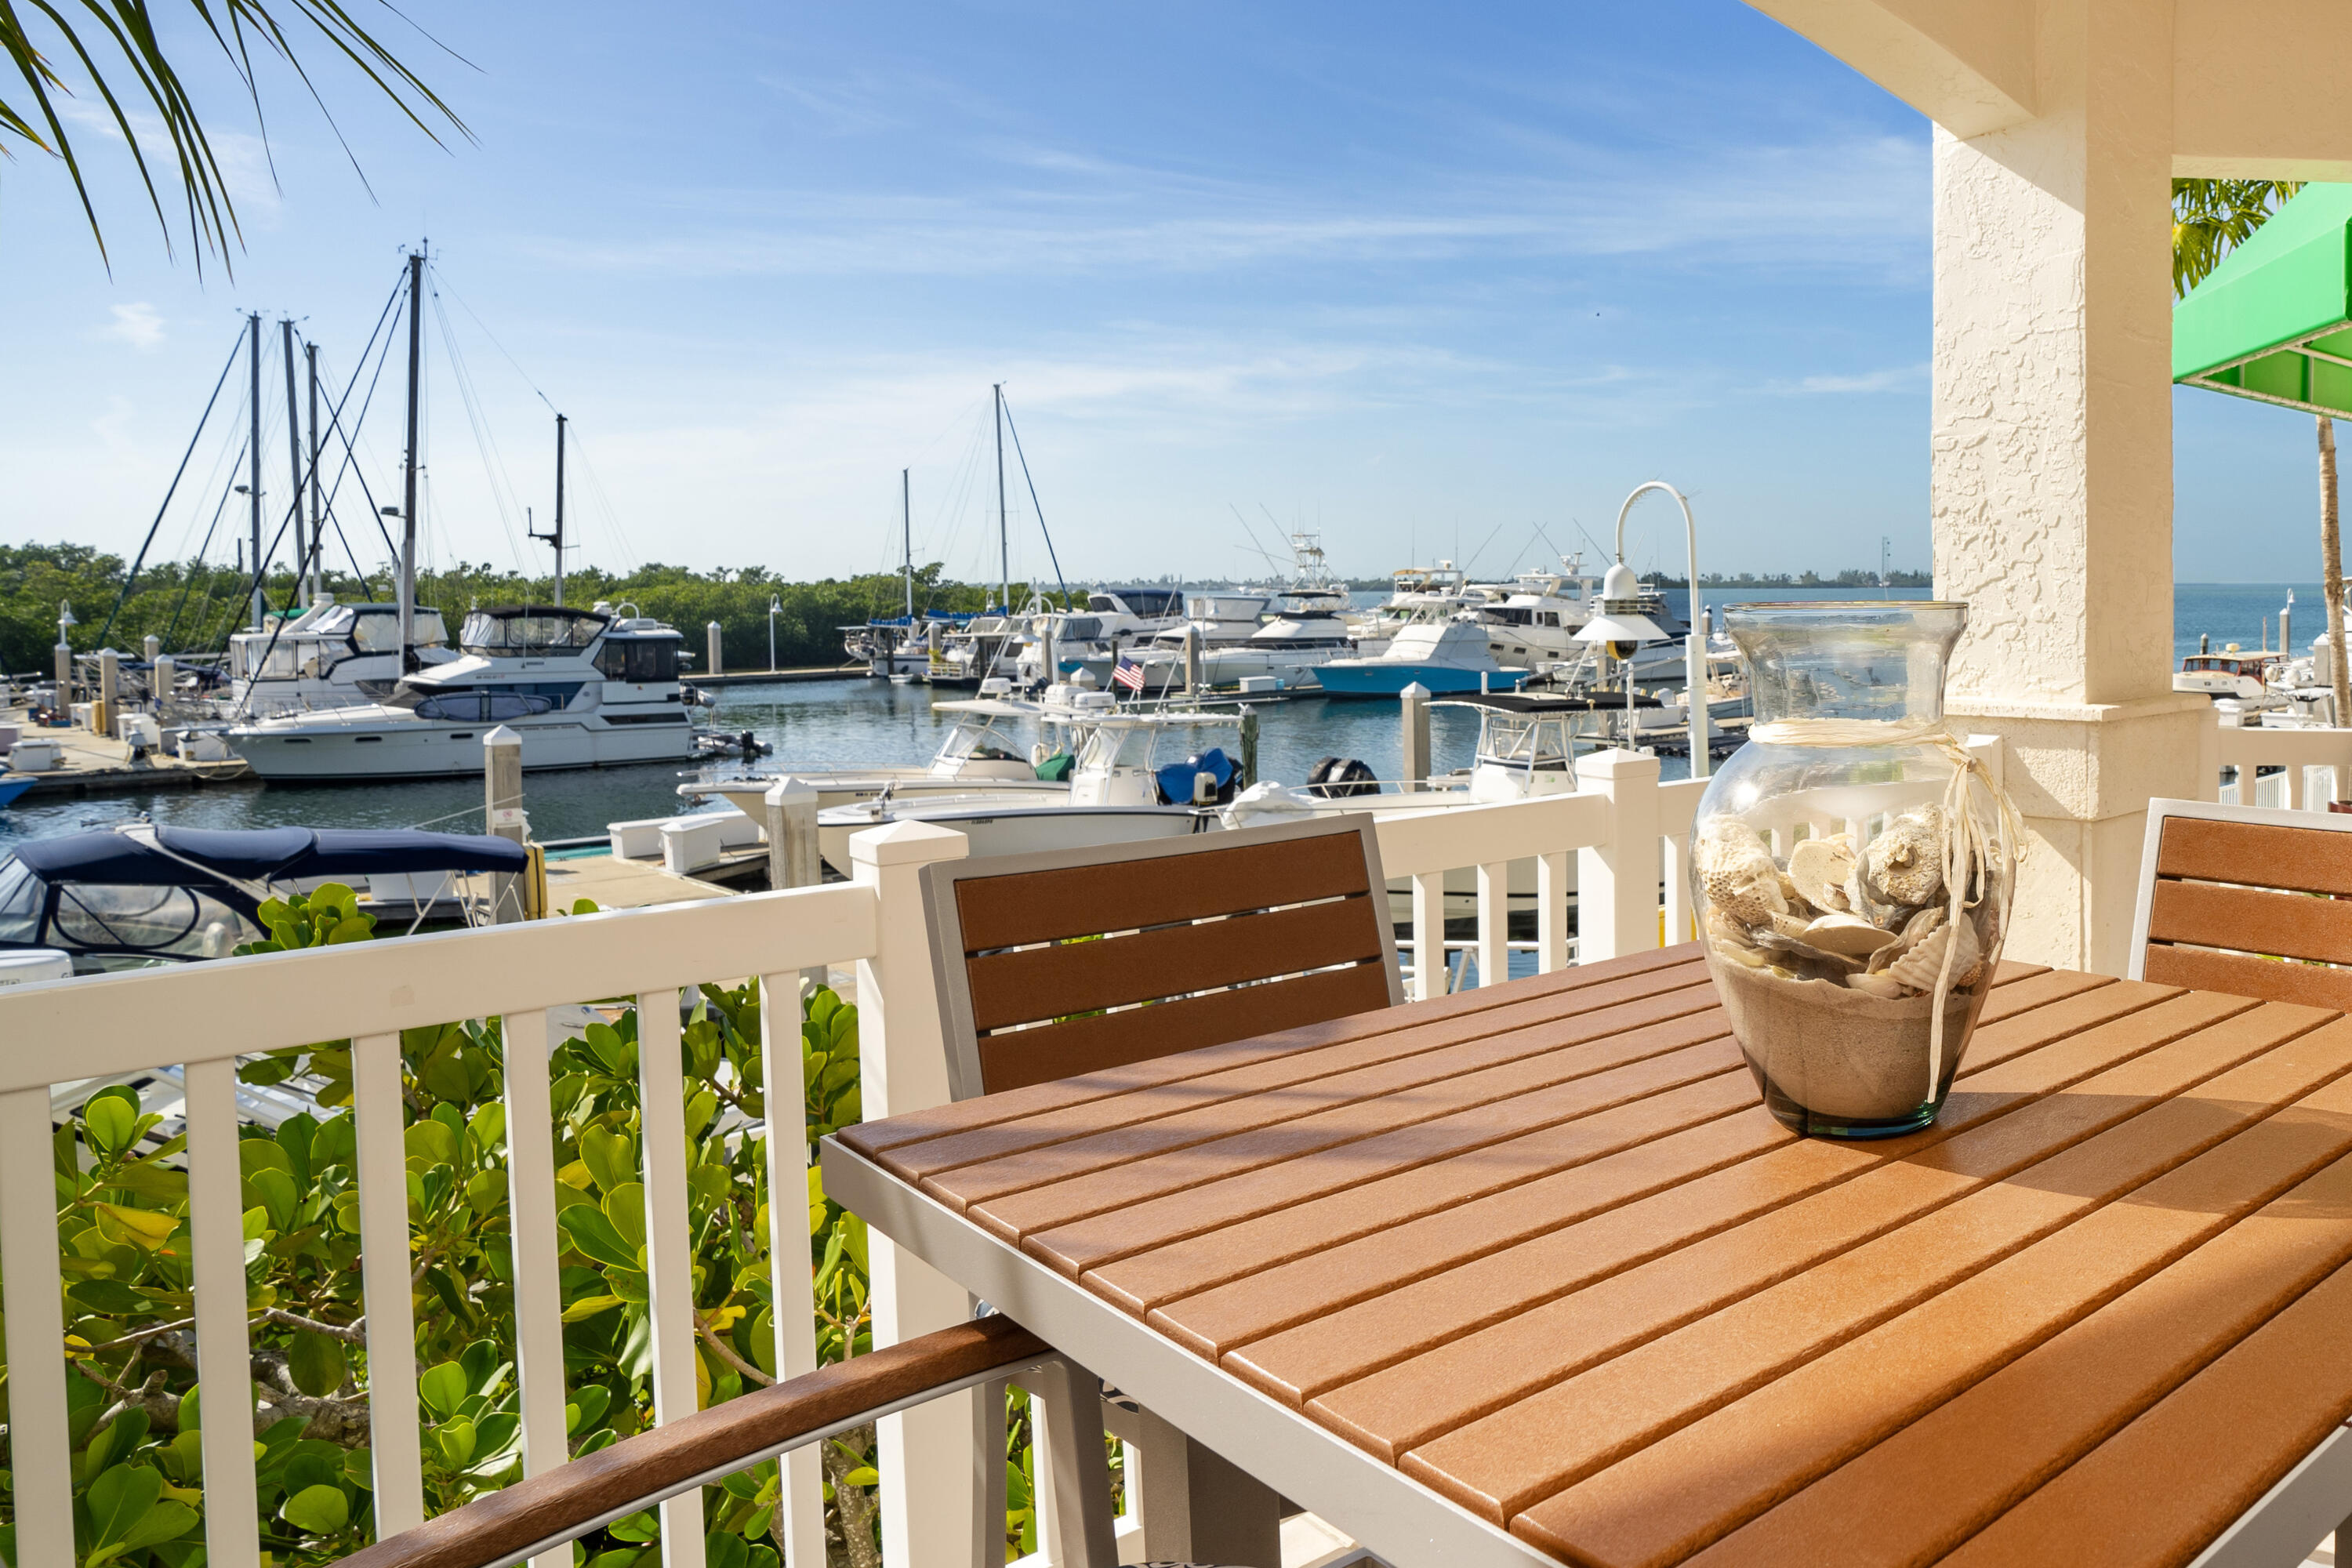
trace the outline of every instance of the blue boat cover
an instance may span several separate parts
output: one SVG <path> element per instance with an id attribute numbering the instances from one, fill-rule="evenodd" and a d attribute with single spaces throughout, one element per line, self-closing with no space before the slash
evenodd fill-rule
<path id="1" fill-rule="evenodd" d="M 99 831 L 27 842 L 16 847 L 16 860 L 47 879 L 122 885 L 177 885 L 191 881 L 195 863 L 227 879 L 252 881 L 444 871 L 522 872 L 529 862 L 525 848 L 498 837 L 436 833 L 415 829 L 314 829 L 297 826 L 246 830 L 197 829 L 163 826 L 155 831 L 164 853 L 121 832 Z"/>
<path id="2" fill-rule="evenodd" d="M 1190 804 L 1193 798 L 1193 782 L 1196 774 L 1206 773 L 1213 777 L 1221 798 L 1234 777 L 1235 764 L 1220 748 L 1213 748 L 1207 752 L 1156 770 L 1157 785 L 1163 803 L 1174 805 Z"/>

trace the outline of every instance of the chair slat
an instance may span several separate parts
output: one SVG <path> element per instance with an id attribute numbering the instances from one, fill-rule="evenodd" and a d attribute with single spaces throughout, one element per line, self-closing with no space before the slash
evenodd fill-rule
<path id="1" fill-rule="evenodd" d="M 966 953 L 1176 922 L 1369 891 L 1361 839 L 1350 832 L 1124 862 L 1013 874 L 960 882 L 955 891 Z"/>
<path id="2" fill-rule="evenodd" d="M 2352 963 L 2352 902 L 2262 889 L 2158 879 L 2153 890 L 2148 936 L 2151 942 L 2185 943 L 2235 952 Z"/>
<path id="3" fill-rule="evenodd" d="M 2352 972 L 2245 954 L 2150 943 L 2147 948 L 2144 973 L 2149 982 L 2343 1010 L 2352 1010 Z"/>
<path id="4" fill-rule="evenodd" d="M 1381 959 L 1379 936 L 1360 897 L 1197 924 L 1166 926 L 1102 940 L 988 953 L 968 960 L 974 1026 L 983 1031 L 1039 1019 L 1169 997 L 1310 970 Z"/>
<path id="5" fill-rule="evenodd" d="M 1379 965 L 1360 964 L 1350 968 L 1323 971 L 1270 984 L 1231 990 L 982 1038 L 978 1043 L 984 1089 L 992 1094 L 1246 1037 L 1390 1006 L 1388 979 Z"/>
<path id="6" fill-rule="evenodd" d="M 2165 818 L 2157 867 L 2158 876 L 2322 893 L 2352 893 L 2352 834 L 2253 823 L 2172 816 Z"/>
<path id="7" fill-rule="evenodd" d="M 21 1568 L 71 1568 L 77 1563 L 68 1398 L 64 1369 L 61 1283 L 49 1090 L 37 1088 L 0 1092 L 0 1290 L 9 1337 L 8 1392 L 16 1529 L 14 1562 Z"/>
<path id="8" fill-rule="evenodd" d="M 251 1428 L 253 1409 L 235 1061 L 226 1058 L 187 1064 L 184 1075 L 190 1214 L 194 1254 L 192 1263 L 199 1380 L 206 1387 L 206 1417 L 201 1429 L 206 1561 L 227 1568 L 257 1568 L 260 1559 L 257 1515 L 257 1480 Z"/>

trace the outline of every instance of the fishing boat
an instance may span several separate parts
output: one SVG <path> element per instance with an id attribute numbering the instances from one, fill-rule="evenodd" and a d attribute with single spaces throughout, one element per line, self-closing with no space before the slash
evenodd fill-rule
<path id="1" fill-rule="evenodd" d="M 1533 673 L 1528 668 L 1502 666 L 1492 655 L 1486 629 L 1465 613 L 1432 610 L 1399 629 L 1387 647 L 1377 656 L 1333 658 L 1317 667 L 1317 679 L 1327 695 L 1348 697 L 1397 697 L 1408 685 L 1419 684 L 1433 695 L 1517 689 Z"/>
<path id="2" fill-rule="evenodd" d="M 478 775 L 484 765 L 483 737 L 501 724 L 522 736 L 522 767 L 535 771 L 690 760 L 698 747 L 677 673 L 685 639 L 675 627 L 602 603 L 593 610 L 529 605 L 472 611 L 459 633 L 459 658 L 404 676 L 381 703 L 282 715 L 227 728 L 223 739 L 263 780 L 314 782 Z"/>

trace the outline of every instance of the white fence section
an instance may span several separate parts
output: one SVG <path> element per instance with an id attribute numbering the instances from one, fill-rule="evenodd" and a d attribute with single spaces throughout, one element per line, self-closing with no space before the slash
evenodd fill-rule
<path id="1" fill-rule="evenodd" d="M 2327 800 L 2345 798 L 2347 784 L 2352 784 L 2352 729 L 2282 729 L 2224 727 L 2218 727 L 2217 799 L 2224 803 L 2290 809 L 2326 810 Z"/>
<path id="2" fill-rule="evenodd" d="M 636 998 L 654 1394 L 660 1421 L 692 1411 L 697 1398 L 678 1021 L 682 988 L 761 978 L 764 1073 L 771 1087 L 799 1080 L 798 988 L 803 969 L 856 964 L 866 1115 L 879 1118 L 945 1101 L 949 1080 L 917 876 L 922 864 L 963 855 L 965 839 L 945 829 L 904 823 L 857 836 L 851 883 L 0 989 L 0 1239 L 19 1568 L 72 1568 L 75 1562 L 51 1100 L 52 1082 L 176 1068 L 184 1070 L 198 1364 L 234 1370 L 207 1388 L 202 1433 L 208 1568 L 259 1568 L 235 1079 L 238 1058 L 350 1037 L 352 1041 L 375 1513 L 382 1533 L 421 1521 L 424 1498 L 400 1053 L 401 1030 L 497 1016 L 509 1043 L 546 1039 L 549 1009 L 624 994 Z M 1396 817 L 1378 830 L 1386 871 L 1411 885 L 1416 996 L 1444 985 L 1443 886 L 1448 870 L 1474 873 L 1481 980 L 1507 973 L 1507 879 L 1512 864 L 1532 862 L 1539 892 L 1535 950 L 1541 971 L 1569 963 L 1568 857 L 1576 856 L 1582 959 L 1617 956 L 1688 936 L 1687 834 L 1703 780 L 1660 784 L 1654 755 L 1611 752 L 1580 759 L 1578 794 Z M 504 1084 L 523 1468 L 536 1475 L 568 1458 L 550 1090 L 544 1053 L 509 1048 Z M 979 1563 L 984 1552 L 974 1487 L 975 1394 L 967 1392 L 885 1420 L 879 1432 L 886 1561 L 894 1568 Z M 869 1253 L 877 1345 L 963 1321 L 971 1305 L 962 1289 L 876 1235 Z M 803 1447 L 786 1465 L 787 1568 L 824 1563 L 817 1453 Z M 786 1377 L 814 1370 L 809 1278 L 785 1268 L 776 1286 L 776 1363 Z M 801 1139 L 769 1137 L 772 1256 L 806 1256 L 792 1194 L 803 1184 Z M 665 1568 L 703 1568 L 701 1499 L 692 1492 L 663 1506 Z M 1131 1510 L 1121 1533 L 1148 1532 L 1150 1521 Z M 569 1552 L 551 1552 L 537 1568 L 569 1568 Z"/>

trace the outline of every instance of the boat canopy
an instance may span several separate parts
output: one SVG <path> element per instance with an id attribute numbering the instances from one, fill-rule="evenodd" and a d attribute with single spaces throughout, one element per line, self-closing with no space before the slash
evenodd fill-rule
<path id="1" fill-rule="evenodd" d="M 608 615 L 565 606 L 524 605 L 477 610 L 467 614 L 459 639 L 465 652 L 482 655 L 512 655 L 579 650 L 590 647 L 612 624 Z"/>
<path id="2" fill-rule="evenodd" d="M 2171 368 L 2175 382 L 2333 417 L 2352 415 L 2352 184 L 2307 184 L 2175 307 Z"/>
<path id="3" fill-rule="evenodd" d="M 190 881 L 192 872 L 211 871 L 225 880 L 254 882 L 425 872 L 522 872 L 529 863 L 524 847 L 497 837 L 436 833 L 416 829 L 316 829 L 296 826 L 238 830 L 161 826 L 148 836 L 112 831 L 81 833 L 21 844 L 14 854 L 17 863 L 47 879 L 122 885 L 169 885 Z"/>

